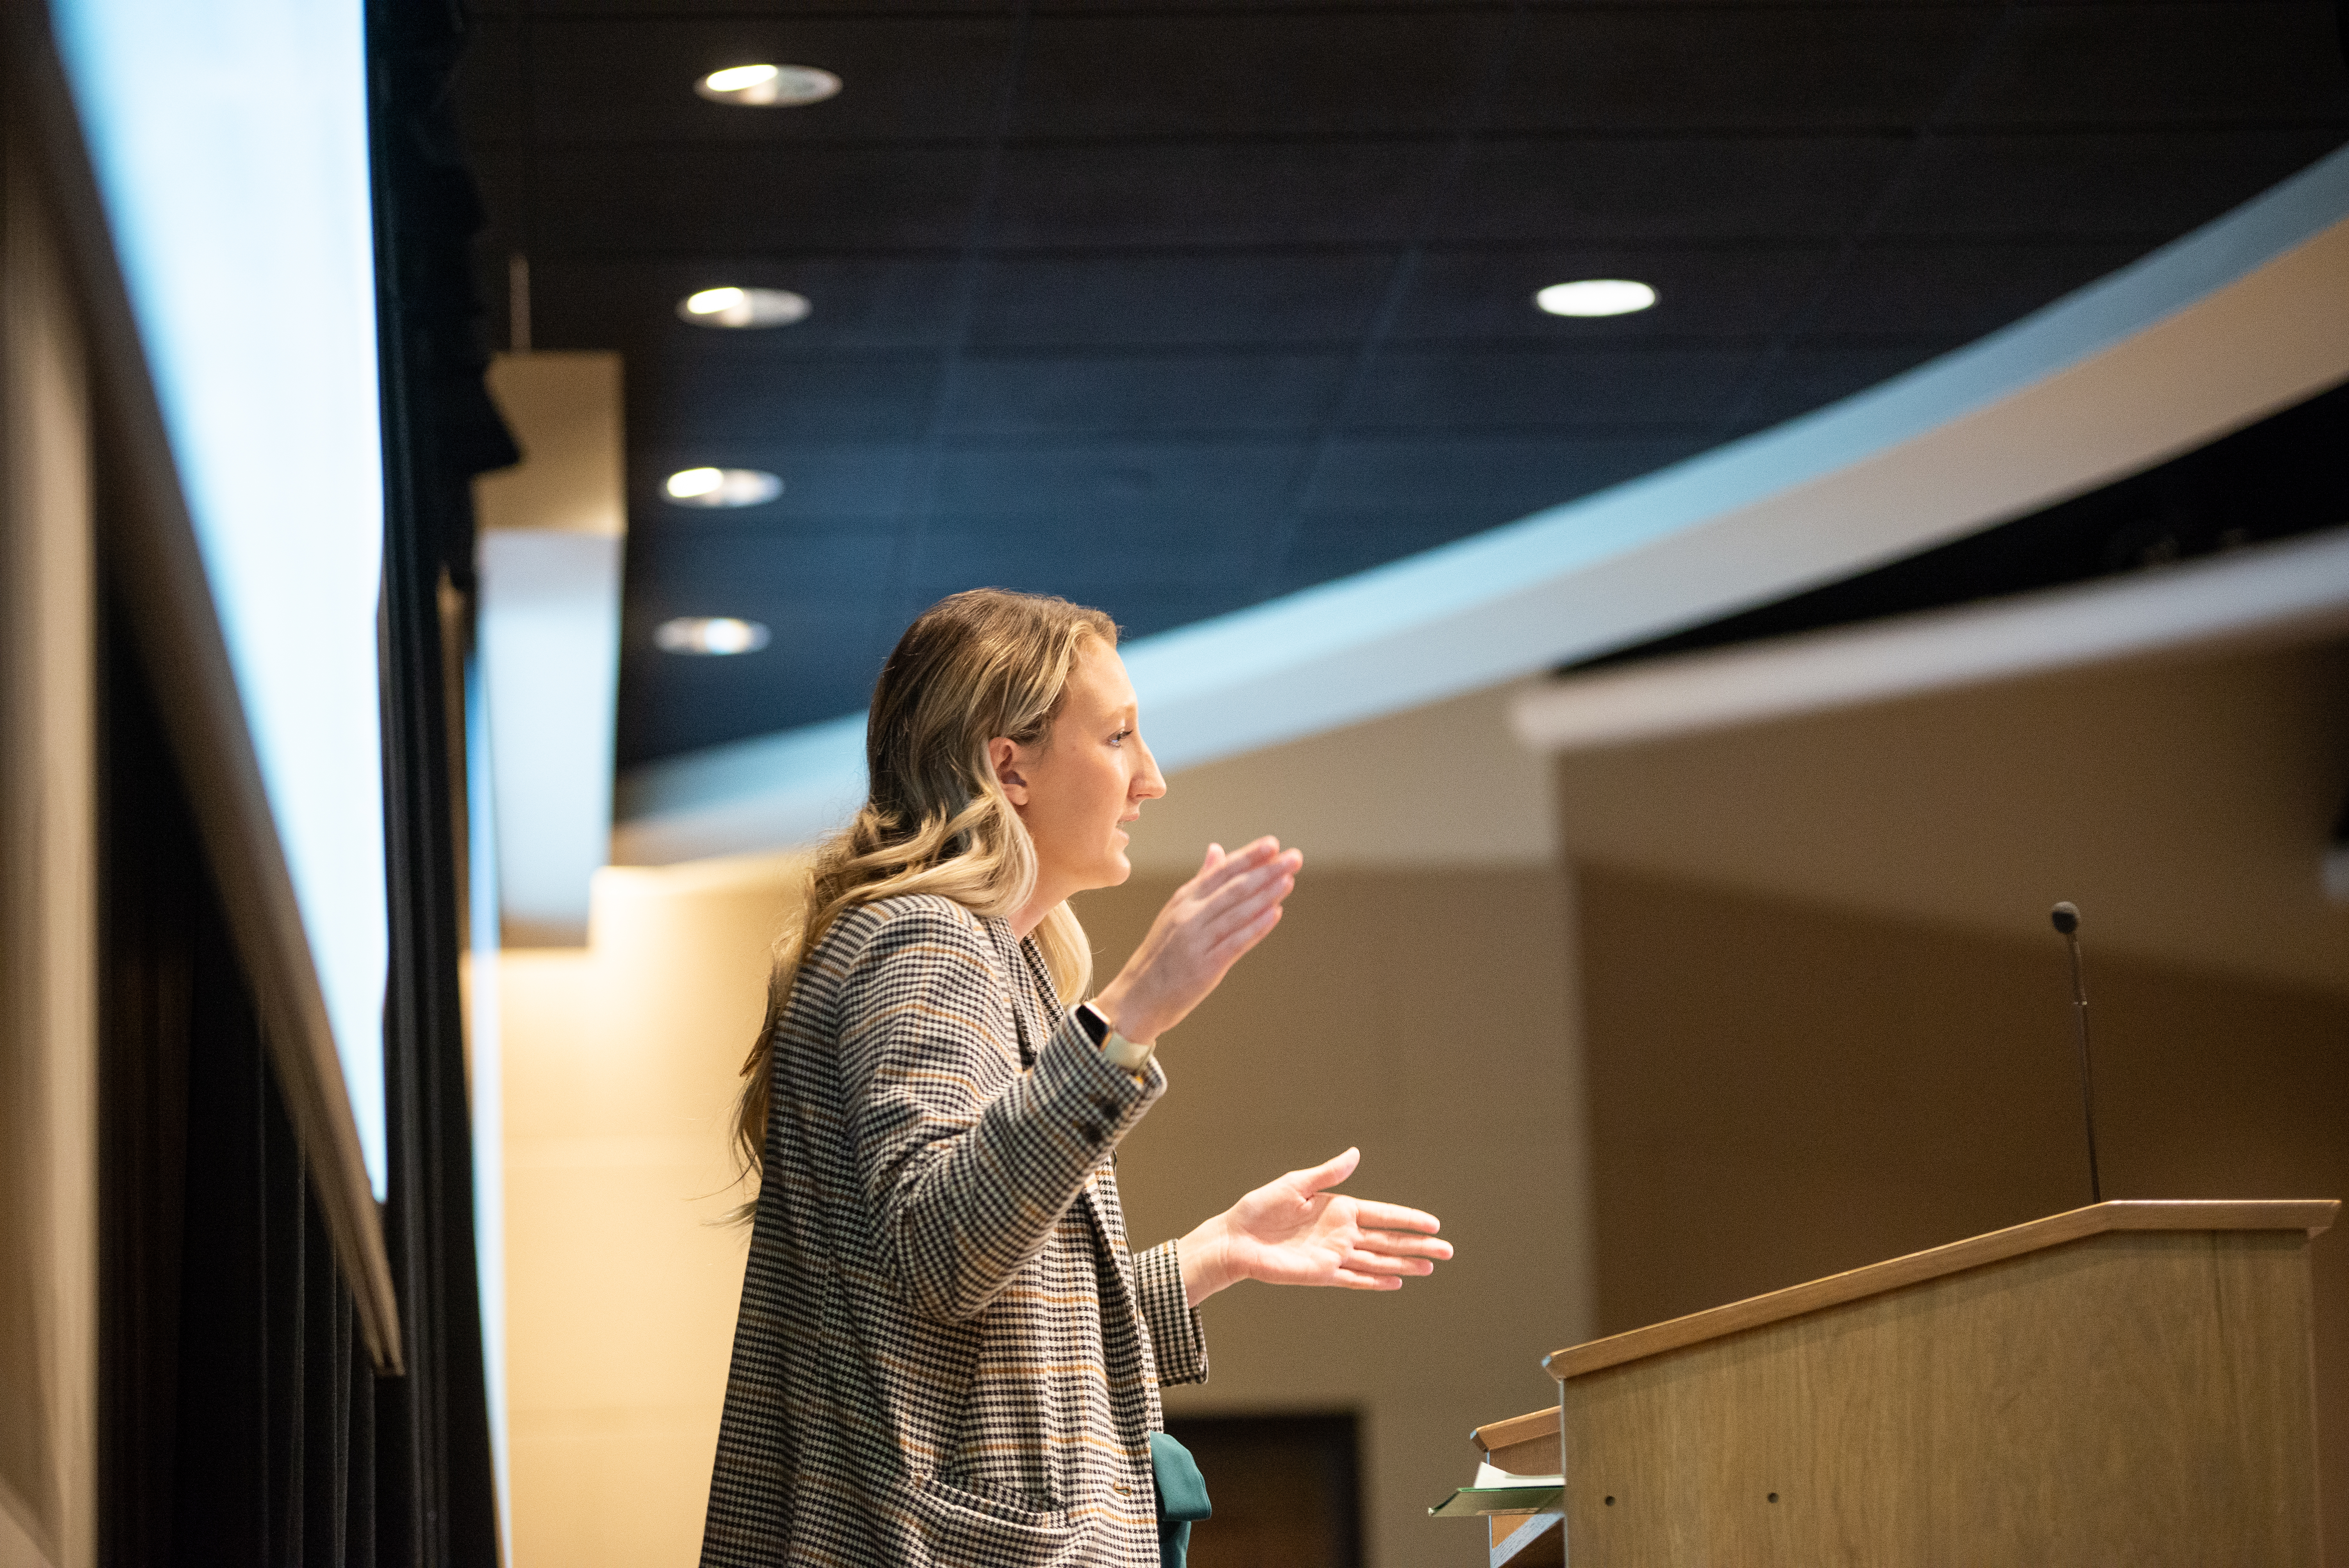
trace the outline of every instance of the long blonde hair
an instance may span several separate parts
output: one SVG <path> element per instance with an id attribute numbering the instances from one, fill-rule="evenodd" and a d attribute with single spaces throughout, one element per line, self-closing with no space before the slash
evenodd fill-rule
<path id="1" fill-rule="evenodd" d="M 989 740 L 1001 736 L 1024 745 L 1047 744 L 1071 669 L 1089 643 L 1114 648 L 1118 631 L 1107 614 L 1055 597 L 980 589 L 951 595 L 926 610 L 904 634 L 877 681 L 867 725 L 868 799 L 849 825 L 823 844 L 808 873 L 800 907 L 777 942 L 764 1018 L 744 1064 L 731 1140 L 744 1177 L 762 1178 L 774 1037 L 802 962 L 841 914 L 855 906 L 895 896 L 926 892 L 950 898 L 983 916 L 1007 916 L 1031 897 L 1038 872 L 1034 844 L 997 779 L 987 753 Z M 1081 999 L 1091 984 L 1092 954 L 1077 919 L 1064 903 L 1054 907 L 1033 932 L 1050 977 L 1063 1000 Z M 746 1220 L 755 1208 L 755 1194 L 731 1217 Z"/>

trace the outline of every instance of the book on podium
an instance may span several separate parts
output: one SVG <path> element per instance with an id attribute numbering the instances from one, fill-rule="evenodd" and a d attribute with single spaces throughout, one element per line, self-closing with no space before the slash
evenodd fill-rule
<path id="1" fill-rule="evenodd" d="M 1558 1405 L 1478 1428 L 1479 1479 L 1430 1512 L 1485 1516 L 1488 1567 L 1641 1568 L 1721 1563 L 1755 1568 L 1857 1562 L 1887 1568 L 1977 1563 L 2320 1568 L 2309 1243 L 2333 1221 L 2337 1202 L 2313 1201 L 2106 1202 L 1549 1354 Z"/>

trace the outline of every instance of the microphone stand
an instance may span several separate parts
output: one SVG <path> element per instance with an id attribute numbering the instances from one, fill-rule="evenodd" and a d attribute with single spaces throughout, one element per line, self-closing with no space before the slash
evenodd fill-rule
<path id="1" fill-rule="evenodd" d="M 2067 901 L 2055 903 L 2050 916 L 2055 930 L 2066 939 L 2069 956 L 2080 1069 L 2086 1147 L 2091 1181 L 2092 1202 L 2102 1202 L 2096 1144 L 2089 1026 L 2079 936 L 2080 914 L 2076 906 Z"/>

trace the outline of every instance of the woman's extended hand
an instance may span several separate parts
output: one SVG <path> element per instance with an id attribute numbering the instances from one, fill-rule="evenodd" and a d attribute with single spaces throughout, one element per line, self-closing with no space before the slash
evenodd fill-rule
<path id="1" fill-rule="evenodd" d="M 1190 1305 L 1245 1278 L 1286 1284 L 1333 1285 L 1361 1290 L 1399 1290 L 1404 1276 L 1431 1274 L 1436 1262 L 1453 1257 L 1452 1244 L 1435 1238 L 1440 1221 L 1423 1212 L 1329 1191 L 1350 1176 L 1360 1161 L 1359 1150 L 1350 1149 L 1317 1168 L 1288 1173 L 1245 1196 L 1227 1212 L 1204 1223 L 1180 1242 L 1177 1253 Z"/>
<path id="2" fill-rule="evenodd" d="M 1277 925 L 1303 860 L 1299 851 L 1281 851 L 1277 840 L 1267 836 L 1227 856 L 1220 846 L 1210 845 L 1200 871 L 1174 893 L 1119 975 L 1094 999 L 1120 1033 L 1136 1042 L 1151 1042 L 1176 1024 L 1213 990 L 1234 963 Z"/>

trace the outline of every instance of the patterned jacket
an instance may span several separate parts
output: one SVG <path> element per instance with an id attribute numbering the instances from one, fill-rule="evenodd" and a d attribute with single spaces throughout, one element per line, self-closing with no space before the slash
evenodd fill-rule
<path id="1" fill-rule="evenodd" d="M 1112 1168 L 1116 1143 L 1165 1088 L 1156 1063 L 1141 1080 L 1107 1061 L 1057 1000 L 1035 944 L 947 900 L 921 895 L 884 901 L 843 914 L 804 961 L 773 1043 L 771 1113 L 701 1557 L 705 1568 L 1155 1566 L 1159 1556 L 1148 1433 L 1162 1427 L 1158 1385 L 1205 1379 L 1207 1363 L 1196 1317 L 1186 1305 L 1174 1243 L 1132 1256 Z"/>

